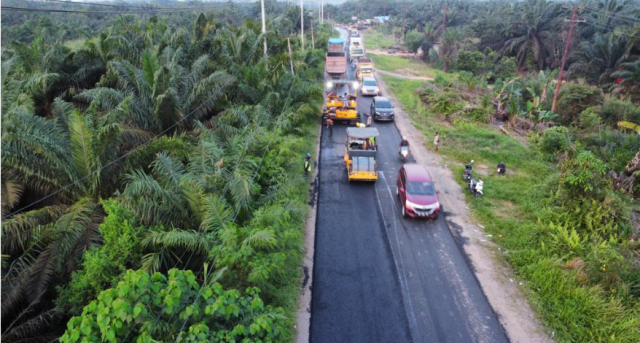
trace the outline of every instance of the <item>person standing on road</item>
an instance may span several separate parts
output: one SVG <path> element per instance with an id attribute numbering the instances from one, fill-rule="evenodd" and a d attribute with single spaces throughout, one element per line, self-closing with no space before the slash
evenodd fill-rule
<path id="1" fill-rule="evenodd" d="M 304 172 L 305 176 L 307 176 L 311 170 L 311 157 L 310 153 L 306 153 L 306 158 L 304 164 Z"/>
<path id="2" fill-rule="evenodd" d="M 326 122 L 326 129 L 327 127 L 329 137 L 333 136 L 332 135 L 332 130 L 334 122 L 333 121 L 331 118 L 327 117 Z"/>
<path id="3" fill-rule="evenodd" d="M 435 133 L 434 142 L 433 142 L 435 147 L 435 151 L 438 152 L 440 139 L 439 134 L 437 131 Z"/>

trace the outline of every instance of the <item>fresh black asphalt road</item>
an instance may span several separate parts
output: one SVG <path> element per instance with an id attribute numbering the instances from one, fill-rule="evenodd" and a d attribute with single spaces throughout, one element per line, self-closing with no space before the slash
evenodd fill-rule
<path id="1" fill-rule="evenodd" d="M 401 163 L 397 153 L 401 136 L 393 122 L 372 124 L 381 132 L 377 140 L 379 148 L 377 162 L 379 178 L 376 183 L 349 183 L 343 159 L 346 139 L 346 125 L 335 124 L 332 138 L 324 130 L 321 145 L 318 204 L 314 266 L 311 324 L 311 339 L 312 343 L 331 342 L 508 342 L 496 315 L 491 308 L 464 256 L 442 216 L 435 220 L 402 219 L 396 192 L 396 179 Z M 358 96 L 358 109 L 362 114 L 369 110 L 371 99 Z"/>

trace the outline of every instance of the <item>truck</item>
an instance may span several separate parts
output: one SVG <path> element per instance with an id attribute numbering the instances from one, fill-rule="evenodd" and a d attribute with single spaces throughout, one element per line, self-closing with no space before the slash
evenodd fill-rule
<path id="1" fill-rule="evenodd" d="M 364 48 L 360 43 L 356 41 L 357 42 L 352 41 L 356 38 L 352 38 L 352 40 L 349 51 L 350 59 L 351 60 L 355 60 L 364 57 Z"/>
<path id="2" fill-rule="evenodd" d="M 361 81 L 365 77 L 374 77 L 374 64 L 372 60 L 368 58 L 362 58 L 358 60 L 358 61 L 356 73 L 358 80 Z"/>
<path id="3" fill-rule="evenodd" d="M 330 38 L 328 44 L 328 50 L 326 55 L 325 68 L 326 73 L 329 79 L 335 80 L 339 80 L 346 79 L 347 65 L 347 61 L 344 49 L 344 40 L 340 38 Z"/>

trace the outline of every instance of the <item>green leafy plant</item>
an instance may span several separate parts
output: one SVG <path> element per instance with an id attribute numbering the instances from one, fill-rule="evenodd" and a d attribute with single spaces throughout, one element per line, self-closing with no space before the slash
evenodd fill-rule
<path id="1" fill-rule="evenodd" d="M 247 288 L 243 294 L 236 290 L 225 290 L 216 280 L 216 275 L 207 275 L 205 267 L 205 276 L 201 286 L 193 272 L 173 269 L 168 272 L 168 276 L 158 273 L 150 275 L 143 271 L 128 271 L 116 287 L 103 291 L 97 298 L 84 308 L 81 316 L 73 317 L 69 322 L 65 334 L 60 338 L 60 342 L 94 341 L 127 342 L 162 340 L 178 340 L 192 342 L 205 340 L 221 342 L 249 340 L 274 341 L 280 336 L 282 329 L 282 309 L 265 306 L 259 295 L 260 291 L 256 288 Z"/>

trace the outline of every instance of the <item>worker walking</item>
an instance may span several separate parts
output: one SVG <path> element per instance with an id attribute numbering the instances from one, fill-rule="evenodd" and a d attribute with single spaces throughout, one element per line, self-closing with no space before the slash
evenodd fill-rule
<path id="1" fill-rule="evenodd" d="M 435 147 L 435 151 L 438 152 L 440 141 L 440 137 L 438 132 L 435 132 L 434 142 L 433 142 Z"/>
<path id="2" fill-rule="evenodd" d="M 328 131 L 328 136 L 331 137 L 332 135 L 332 130 L 334 123 L 332 119 L 328 117 L 326 119 L 326 127 Z"/>
<path id="3" fill-rule="evenodd" d="M 307 176 L 311 170 L 311 157 L 310 153 L 306 153 L 306 158 L 304 164 L 304 175 Z"/>

